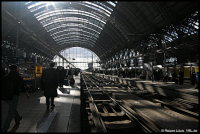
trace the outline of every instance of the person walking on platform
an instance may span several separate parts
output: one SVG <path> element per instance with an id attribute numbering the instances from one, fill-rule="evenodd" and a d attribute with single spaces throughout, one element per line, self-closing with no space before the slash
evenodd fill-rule
<path id="1" fill-rule="evenodd" d="M 191 75 L 190 74 L 191 83 L 194 87 L 196 79 L 196 74 L 194 68 L 192 68 Z"/>
<path id="2" fill-rule="evenodd" d="M 176 83 L 177 84 L 178 83 L 176 71 L 174 70 L 172 74 L 172 81 Z"/>
<path id="3" fill-rule="evenodd" d="M 199 72 L 196 72 L 196 85 L 195 89 L 198 89 L 199 87 Z"/>
<path id="4" fill-rule="evenodd" d="M 178 77 L 179 79 L 179 85 L 183 85 L 184 77 L 184 73 L 183 69 L 179 69 Z"/>
<path id="5" fill-rule="evenodd" d="M 61 72 L 61 86 L 62 88 L 64 84 L 64 80 L 66 76 L 67 71 L 63 68 L 65 67 L 62 67 Z"/>
<path id="6" fill-rule="evenodd" d="M 168 76 L 168 80 L 166 81 L 171 82 L 172 80 L 172 75 L 170 71 L 168 71 L 167 76 Z"/>
<path id="7" fill-rule="evenodd" d="M 3 125 L 2 132 L 7 132 L 10 126 L 10 124 L 13 118 L 15 119 L 15 126 L 19 125 L 21 120 L 22 120 L 22 116 L 20 116 L 17 110 L 18 101 L 19 93 L 25 89 L 24 84 L 24 82 L 22 78 L 19 74 L 18 71 L 18 67 L 14 64 L 9 67 L 10 71 L 9 73 L 4 76 L 1 77 L 2 81 L 1 94 L 2 101 L 3 100 L 7 103 L 9 107 L 7 115 L 5 121 Z"/>
<path id="8" fill-rule="evenodd" d="M 68 72 L 68 75 L 69 85 L 72 86 L 76 83 L 75 82 L 73 75 L 74 75 L 74 69 L 72 68 L 70 68 Z"/>
<path id="9" fill-rule="evenodd" d="M 165 71 L 163 75 L 164 77 L 163 78 L 163 82 L 168 82 L 168 73 Z"/>
<path id="10" fill-rule="evenodd" d="M 50 64 L 50 68 L 47 68 L 47 69 L 43 71 L 41 78 L 41 89 L 44 90 L 44 95 L 46 98 L 46 103 L 47 109 L 49 109 L 49 105 L 50 105 L 49 99 L 51 98 L 51 108 L 54 108 L 55 106 L 54 101 L 54 97 L 57 97 L 58 79 L 59 80 L 58 74 L 56 69 L 52 67 L 56 66 L 55 65 L 55 63 L 53 62 L 51 63 Z"/>
<path id="11" fill-rule="evenodd" d="M 59 77 L 59 87 L 62 88 L 63 88 L 64 80 L 66 75 L 66 71 L 63 67 L 59 66 L 58 65 L 57 69 Z"/>

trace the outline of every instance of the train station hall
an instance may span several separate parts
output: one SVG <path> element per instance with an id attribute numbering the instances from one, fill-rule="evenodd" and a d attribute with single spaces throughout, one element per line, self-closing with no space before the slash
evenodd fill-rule
<path id="1" fill-rule="evenodd" d="M 199 127 L 199 12 L 199 1 L 174 1 L 169 1 L 1 1 L 1 72 L 1 132 L 16 133 L 199 133 Z"/>

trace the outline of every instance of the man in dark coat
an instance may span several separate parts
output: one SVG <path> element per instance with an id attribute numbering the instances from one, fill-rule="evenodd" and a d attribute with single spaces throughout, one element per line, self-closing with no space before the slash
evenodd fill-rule
<path id="1" fill-rule="evenodd" d="M 50 105 L 49 99 L 51 98 L 51 107 L 52 109 L 55 105 L 54 104 L 54 97 L 58 96 L 57 95 L 58 81 L 59 79 L 57 71 L 55 68 L 53 68 L 55 65 L 55 63 L 50 63 L 50 68 L 47 69 L 43 71 L 41 79 L 41 89 L 45 90 L 44 91 L 44 96 L 46 97 L 46 101 L 47 109 L 49 109 L 49 105 Z"/>
<path id="2" fill-rule="evenodd" d="M 196 75 L 194 68 L 193 67 L 190 75 L 191 83 L 193 86 L 195 85 Z"/>
<path id="3" fill-rule="evenodd" d="M 176 83 L 177 85 L 178 81 L 176 71 L 174 70 L 172 74 L 172 81 Z"/>
<path id="4" fill-rule="evenodd" d="M 66 73 L 67 73 L 65 69 L 63 67 L 61 70 L 61 87 L 63 87 L 65 76 L 66 78 Z"/>
<path id="5" fill-rule="evenodd" d="M 2 132 L 7 132 L 10 126 L 10 124 L 13 118 L 15 119 L 15 125 L 19 125 L 21 120 L 22 120 L 22 116 L 20 116 L 17 110 L 18 101 L 18 97 L 20 93 L 20 91 L 23 91 L 25 87 L 24 86 L 24 82 L 22 78 L 19 74 L 18 71 L 18 67 L 16 65 L 12 65 L 9 67 L 10 71 L 7 75 L 6 75 L 2 77 L 1 97 L 9 106 L 9 108 L 6 119 L 3 125 Z"/>
<path id="6" fill-rule="evenodd" d="M 198 89 L 199 87 L 199 72 L 196 72 L 196 85 L 195 89 Z"/>
<path id="7" fill-rule="evenodd" d="M 179 80 L 179 85 L 183 85 L 184 77 L 184 72 L 182 68 L 180 69 L 179 70 L 178 76 Z"/>

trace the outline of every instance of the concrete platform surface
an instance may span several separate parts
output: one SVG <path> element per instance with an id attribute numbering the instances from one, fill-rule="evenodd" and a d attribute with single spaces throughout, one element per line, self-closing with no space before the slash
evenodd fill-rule
<path id="1" fill-rule="evenodd" d="M 75 84 L 73 87 L 69 86 L 64 86 L 64 88 L 62 89 L 57 89 L 58 93 L 58 97 L 55 98 L 55 108 L 51 110 L 46 110 L 46 101 L 44 96 L 43 95 L 43 91 L 38 91 L 34 93 L 31 93 L 29 98 L 25 93 L 23 93 L 19 96 L 18 111 L 19 113 L 23 118 L 18 128 L 14 128 L 14 123 L 15 125 L 14 119 L 11 123 L 10 128 L 8 131 L 15 132 L 30 132 L 34 133 L 39 132 L 80 132 L 80 87 L 79 85 L 80 81 L 80 77 L 76 76 L 78 77 L 75 77 Z M 1 111 L 2 117 L 1 124 L 3 124 L 8 108 L 7 104 L 3 101 L 1 101 L 2 103 Z"/>

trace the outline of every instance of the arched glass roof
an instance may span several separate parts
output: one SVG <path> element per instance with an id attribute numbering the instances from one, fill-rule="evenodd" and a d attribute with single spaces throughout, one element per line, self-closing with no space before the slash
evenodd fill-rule
<path id="1" fill-rule="evenodd" d="M 36 18 L 55 41 L 57 45 L 61 45 L 70 43 L 79 42 L 79 46 L 80 45 L 84 42 L 89 43 L 90 46 L 94 46 L 99 36 L 111 14 L 116 4 L 116 2 L 107 1 L 103 2 L 98 2 L 96 1 L 92 2 L 86 1 L 83 1 L 79 2 L 28 2 L 25 4 L 29 10 L 29 11 L 33 13 Z"/>

